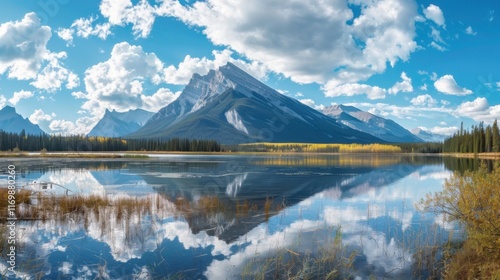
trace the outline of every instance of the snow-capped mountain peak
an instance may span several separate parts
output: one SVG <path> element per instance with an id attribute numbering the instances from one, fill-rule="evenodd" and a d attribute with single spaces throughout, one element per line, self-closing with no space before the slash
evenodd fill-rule
<path id="1" fill-rule="evenodd" d="M 324 109 L 323 113 L 335 119 L 340 123 L 354 129 L 370 134 L 388 142 L 422 142 L 422 139 L 414 135 L 409 131 L 402 127 L 394 121 L 380 117 L 364 111 L 352 106 L 338 105 L 333 105 Z"/>
<path id="2" fill-rule="evenodd" d="M 131 138 L 164 138 L 185 137 L 195 139 L 212 139 L 228 144 L 266 141 L 277 142 L 349 143 L 354 142 L 362 143 L 381 142 L 378 138 L 349 128 L 292 98 L 279 93 L 250 75 L 233 64 L 229 63 L 202 76 L 195 74 L 177 100 L 162 108 L 145 126 L 129 136 Z"/>

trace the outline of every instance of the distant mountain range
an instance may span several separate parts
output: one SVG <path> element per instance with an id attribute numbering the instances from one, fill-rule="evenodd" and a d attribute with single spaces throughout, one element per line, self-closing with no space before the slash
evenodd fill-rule
<path id="1" fill-rule="evenodd" d="M 16 133 L 20 133 L 24 130 L 26 134 L 31 134 L 35 135 L 46 134 L 39 126 L 32 123 L 27 118 L 23 118 L 20 114 L 17 113 L 14 107 L 9 106 L 5 106 L 4 108 L 0 110 L 0 130 L 7 132 Z"/>
<path id="2" fill-rule="evenodd" d="M 321 111 L 326 115 L 335 119 L 340 123 L 356 130 L 365 132 L 388 142 L 423 142 L 424 140 L 413 134 L 395 122 L 391 120 L 380 117 L 351 106 L 339 105 L 332 105 Z"/>
<path id="3" fill-rule="evenodd" d="M 416 129 L 412 129 L 411 132 L 418 137 L 422 139 L 426 142 L 443 142 L 446 138 L 450 137 L 449 136 L 441 134 L 438 134 L 423 130 L 419 128 L 414 128 Z"/>
<path id="4" fill-rule="evenodd" d="M 90 136 L 118 137 L 124 136 L 136 131 L 146 124 L 146 123 L 155 113 L 147 111 L 140 109 L 132 110 L 125 112 L 109 111 L 107 108 L 105 113 L 101 119 L 92 129 L 87 135 Z"/>
<path id="5" fill-rule="evenodd" d="M 296 100 L 281 94 L 257 80 L 233 64 L 229 63 L 216 70 L 211 70 L 205 77 L 195 74 L 177 100 L 163 108 L 148 121 L 145 126 L 126 137 L 133 138 L 174 138 L 213 139 L 225 144 L 233 144 L 253 142 L 301 142 L 324 143 L 371 143 L 384 141 L 370 134 L 350 128 Z"/>
<path id="6" fill-rule="evenodd" d="M 207 75 L 194 74 L 178 99 L 154 113 L 139 109 L 121 112 L 107 110 L 100 121 L 93 127 L 87 136 L 122 137 L 136 139 L 156 139 L 181 138 L 216 140 L 224 144 L 236 144 L 254 142 L 291 142 L 336 143 L 431 142 L 439 142 L 444 140 L 446 136 L 432 133 L 419 129 L 409 131 L 393 121 L 374 115 L 351 106 L 339 105 L 329 106 L 320 112 L 294 99 L 279 93 L 254 78 L 233 64 L 229 63 L 216 70 L 210 70 Z M 43 129 L 16 113 L 15 108 L 6 105 L 0 112 L 0 131 L 19 133 L 23 130 L 28 134 L 43 134 Z"/>

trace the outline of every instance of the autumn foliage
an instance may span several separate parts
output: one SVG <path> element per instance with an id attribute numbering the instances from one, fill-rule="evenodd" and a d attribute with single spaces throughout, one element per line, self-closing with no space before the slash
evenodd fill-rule
<path id="1" fill-rule="evenodd" d="M 445 215 L 449 221 L 457 220 L 464 225 L 467 233 L 467 238 L 463 245 L 461 250 L 456 253 L 452 260 L 446 267 L 446 279 L 500 279 L 500 165 L 496 166 L 490 173 L 484 164 L 478 171 L 468 171 L 461 175 L 455 172 L 452 177 L 445 182 L 443 191 L 434 194 L 430 194 L 419 205 L 423 210 Z"/>

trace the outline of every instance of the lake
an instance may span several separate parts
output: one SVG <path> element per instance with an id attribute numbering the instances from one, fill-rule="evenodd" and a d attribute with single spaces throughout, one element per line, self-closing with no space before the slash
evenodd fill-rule
<path id="1" fill-rule="evenodd" d="M 337 277 L 365 279 L 371 276 L 404 279 L 423 277 L 429 275 L 418 249 L 450 238 L 460 238 L 460 231 L 455 225 L 444 222 L 442 217 L 416 212 L 414 205 L 428 193 L 441 190 L 443 182 L 456 169 L 465 168 L 466 161 L 426 156 L 367 155 L 150 155 L 149 159 L 3 159 L 0 185 L 7 186 L 7 164 L 16 165 L 18 188 L 38 188 L 33 182 L 52 182 L 54 186 L 37 189 L 29 205 L 17 205 L 23 211 L 28 212 L 46 197 L 105 197 L 106 201 L 98 207 L 89 207 L 63 214 L 44 209 L 31 214 L 41 218 L 39 211 L 48 211 L 42 218 L 17 222 L 17 277 L 29 276 L 44 279 L 93 279 L 100 277 L 107 279 L 253 279 L 287 278 L 287 273 L 307 273 L 316 269 L 315 275 L 327 276 L 333 266 L 339 266 Z M 5 273 L 8 266 L 4 260 L 0 265 L 0 270 Z M 323 271 L 317 267 L 330 265 Z"/>

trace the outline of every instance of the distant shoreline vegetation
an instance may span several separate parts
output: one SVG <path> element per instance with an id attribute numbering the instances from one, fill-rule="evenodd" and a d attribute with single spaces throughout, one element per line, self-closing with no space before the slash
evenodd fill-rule
<path id="1" fill-rule="evenodd" d="M 33 135 L 22 132 L 19 134 L 0 131 L 0 150 L 12 154 L 23 152 L 39 152 L 43 155 L 47 152 L 125 152 L 129 151 L 146 152 L 216 152 L 237 153 L 260 152 L 269 153 L 442 153 L 442 143 L 420 143 L 362 144 L 308 143 L 272 143 L 268 142 L 226 145 L 213 140 L 203 140 L 176 138 L 170 139 L 129 139 L 106 137 L 75 135 L 66 136 L 58 135 Z"/>
<path id="2" fill-rule="evenodd" d="M 264 142 L 262 143 L 254 143 L 234 145 L 224 145 L 224 150 L 228 151 L 245 152 L 286 152 L 309 153 L 401 153 L 402 149 L 399 147 L 394 145 L 380 144 L 329 144 L 307 143 L 268 143 Z"/>
<path id="3" fill-rule="evenodd" d="M 219 142 L 212 140 L 198 140 L 177 138 L 169 139 L 132 139 L 134 140 L 108 137 L 90 137 L 79 135 L 61 136 L 63 135 L 37 135 L 25 134 L 24 131 L 19 134 L 0 131 L 0 151 L 17 152 L 23 151 L 38 152 L 115 152 L 138 151 L 168 151 L 191 152 L 221 152 L 221 146 Z"/>

